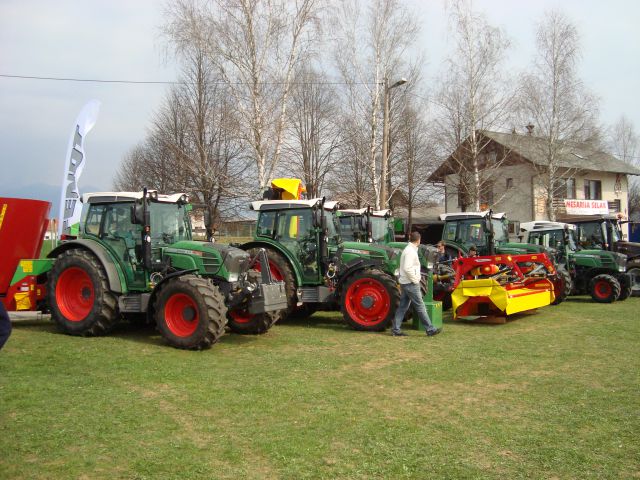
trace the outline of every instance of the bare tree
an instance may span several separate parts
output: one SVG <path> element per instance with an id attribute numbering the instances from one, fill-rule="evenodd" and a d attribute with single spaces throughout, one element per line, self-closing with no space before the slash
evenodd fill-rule
<path id="1" fill-rule="evenodd" d="M 419 110 L 408 106 L 403 113 L 396 138 L 396 151 L 403 160 L 393 171 L 397 186 L 392 193 L 401 192 L 406 200 L 407 216 L 407 232 L 411 232 L 413 221 L 413 211 L 418 205 L 426 203 L 433 194 L 428 178 L 436 167 L 436 157 L 434 153 L 435 149 L 425 121 L 421 116 Z"/>
<path id="2" fill-rule="evenodd" d="M 229 95 L 237 112 L 241 138 L 250 149 L 257 173 L 255 188 L 261 191 L 266 187 L 280 159 L 283 138 L 287 121 L 287 107 L 295 69 L 308 53 L 314 38 L 313 29 L 317 24 L 317 0 L 300 0 L 293 2 L 282 0 L 179 0 L 170 7 L 169 18 L 165 31 L 169 34 L 177 48 L 185 48 L 197 38 L 206 39 L 209 60 L 215 67 L 218 78 L 227 85 Z"/>
<path id="3" fill-rule="evenodd" d="M 545 15 L 537 30 L 537 45 L 538 49 L 532 72 L 523 77 L 520 107 L 525 119 L 533 124 L 538 135 L 545 139 L 544 151 L 539 152 L 545 160 L 544 165 L 538 167 L 538 187 L 540 194 L 544 199 L 547 215 L 550 220 L 556 220 L 556 207 L 553 202 L 565 187 L 563 179 L 575 175 L 575 171 L 568 170 L 560 166 L 559 160 L 572 142 L 584 142 L 597 139 L 599 132 L 596 126 L 598 111 L 597 100 L 585 90 L 577 74 L 577 66 L 580 56 L 579 35 L 575 26 L 560 11 L 553 11 Z"/>
<path id="4" fill-rule="evenodd" d="M 389 201 L 380 197 L 382 175 L 379 155 L 381 144 L 382 101 L 388 84 L 397 80 L 396 75 L 407 76 L 413 70 L 407 59 L 411 48 L 415 45 L 419 28 L 415 15 L 398 0 L 373 0 L 367 3 L 356 0 L 334 2 L 333 15 L 329 18 L 334 44 L 334 57 L 337 68 L 346 86 L 344 94 L 345 115 L 351 117 L 347 122 L 350 126 L 361 130 L 365 135 L 350 133 L 349 141 L 365 141 L 365 145 L 353 146 L 350 150 L 367 151 L 366 164 L 360 156 L 352 159 L 358 163 L 350 169 L 366 169 L 375 198 L 376 207 L 380 208 Z"/>
<path id="5" fill-rule="evenodd" d="M 471 2 L 467 0 L 452 1 L 451 19 L 456 41 L 455 47 L 446 63 L 446 70 L 441 80 L 441 86 L 436 96 L 436 126 L 440 140 L 456 174 L 454 188 L 457 192 L 463 210 L 469 207 L 479 211 L 481 203 L 494 203 L 491 198 L 492 180 L 507 157 L 486 151 L 491 142 L 481 135 L 482 130 L 502 129 L 508 121 L 515 97 L 503 65 L 509 42 L 502 30 L 490 25 L 484 15 L 473 11 Z"/>
<path id="6" fill-rule="evenodd" d="M 298 71 L 291 95 L 289 113 L 289 128 L 283 144 L 283 158 L 286 162 L 288 175 L 293 174 L 303 179 L 309 198 L 320 197 L 327 175 L 333 172 L 338 158 L 337 154 L 340 143 L 340 131 L 336 121 L 337 111 L 335 87 L 328 82 L 326 76 L 308 68 Z"/>
<path id="7" fill-rule="evenodd" d="M 609 131 L 609 149 L 612 155 L 633 166 L 640 166 L 640 158 L 638 155 L 640 152 L 640 138 L 636 132 L 633 124 L 624 114 Z M 640 180 L 636 177 L 630 177 L 628 184 L 628 206 L 630 215 L 640 215 Z"/>
<path id="8" fill-rule="evenodd" d="M 153 186 L 162 191 L 185 191 L 191 194 L 193 203 L 198 204 L 208 213 L 209 222 L 206 226 L 211 232 L 224 216 L 226 210 L 234 207 L 234 200 L 242 190 L 242 175 L 246 167 L 237 133 L 238 128 L 226 90 L 212 79 L 215 69 L 207 54 L 208 42 L 199 36 L 173 50 L 182 67 L 180 83 L 172 88 L 159 111 L 155 116 L 150 134 L 144 143 L 133 151 L 125 163 L 119 179 L 135 182 L 136 176 L 142 174 L 146 185 Z"/>

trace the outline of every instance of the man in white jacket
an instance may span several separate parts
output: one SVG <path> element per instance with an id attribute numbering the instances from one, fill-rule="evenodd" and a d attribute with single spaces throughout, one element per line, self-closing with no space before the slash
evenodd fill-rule
<path id="1" fill-rule="evenodd" d="M 436 328 L 432 325 L 426 310 L 423 300 L 420 287 L 420 264 L 418 254 L 418 247 L 420 243 L 421 235 L 417 232 L 410 233 L 410 241 L 403 251 L 400 262 L 400 273 L 399 280 L 401 288 L 401 299 L 393 321 L 392 332 L 392 336 L 408 336 L 401 331 L 401 325 L 404 317 L 410 305 L 413 305 L 414 310 L 425 328 L 427 336 L 434 336 L 441 332 L 441 329 Z"/>

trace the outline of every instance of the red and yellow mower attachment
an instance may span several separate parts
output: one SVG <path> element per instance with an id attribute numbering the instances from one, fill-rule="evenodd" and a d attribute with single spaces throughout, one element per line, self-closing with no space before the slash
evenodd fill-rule
<path id="1" fill-rule="evenodd" d="M 478 320 L 490 323 L 505 323 L 507 316 L 517 313 L 532 310 L 549 305 L 555 300 L 554 283 L 547 277 L 555 273 L 554 266 L 545 254 L 525 254 L 521 255 L 499 255 L 456 259 L 453 263 L 456 273 L 452 295 L 453 319 Z"/>

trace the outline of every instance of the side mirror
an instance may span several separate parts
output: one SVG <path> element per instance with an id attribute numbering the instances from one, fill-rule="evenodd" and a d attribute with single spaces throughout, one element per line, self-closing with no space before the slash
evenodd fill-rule
<path id="1" fill-rule="evenodd" d="M 130 211 L 131 221 L 132 224 L 149 225 L 150 223 L 150 213 L 148 210 L 145 212 L 142 204 L 135 203 L 131 207 L 131 213 Z"/>

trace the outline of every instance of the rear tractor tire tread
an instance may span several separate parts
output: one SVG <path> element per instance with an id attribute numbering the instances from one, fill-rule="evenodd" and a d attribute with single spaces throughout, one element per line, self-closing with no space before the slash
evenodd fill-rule
<path id="1" fill-rule="evenodd" d="M 598 303 L 612 303 L 620 296 L 621 288 L 620 284 L 616 278 L 608 274 L 600 274 L 592 278 L 589 284 L 589 290 L 593 300 Z M 598 292 L 599 286 L 603 286 L 606 282 L 608 286 L 605 291 L 609 293 L 605 295 L 603 292 Z"/>
<path id="2" fill-rule="evenodd" d="M 48 278 L 47 291 L 48 303 L 51 310 L 51 316 L 61 330 L 70 335 L 87 336 L 100 336 L 109 333 L 119 321 L 117 295 L 111 291 L 105 270 L 99 260 L 87 250 L 74 248 L 62 252 L 57 258 Z M 61 310 L 58 303 L 57 288 L 61 275 L 70 268 L 75 268 L 83 271 L 90 278 L 93 288 L 94 302 L 90 311 L 84 319 L 74 320 L 67 318 Z"/>
<path id="3" fill-rule="evenodd" d="M 573 289 L 573 282 L 571 277 L 568 271 L 563 267 L 558 267 L 556 270 L 559 276 L 563 278 L 562 285 L 562 290 L 559 295 L 556 295 L 552 305 L 557 305 L 563 302 L 571 293 Z"/>
<path id="4" fill-rule="evenodd" d="M 156 321 L 156 327 L 166 341 L 171 345 L 177 348 L 192 350 L 200 350 L 209 348 L 218 341 L 225 331 L 227 309 L 224 296 L 217 287 L 207 280 L 193 275 L 185 275 L 167 281 L 160 289 L 156 296 L 154 306 Z M 206 322 L 198 325 L 192 334 L 185 336 L 178 335 L 166 324 L 165 311 L 166 302 L 175 294 L 185 294 L 197 305 L 200 322 Z"/>

